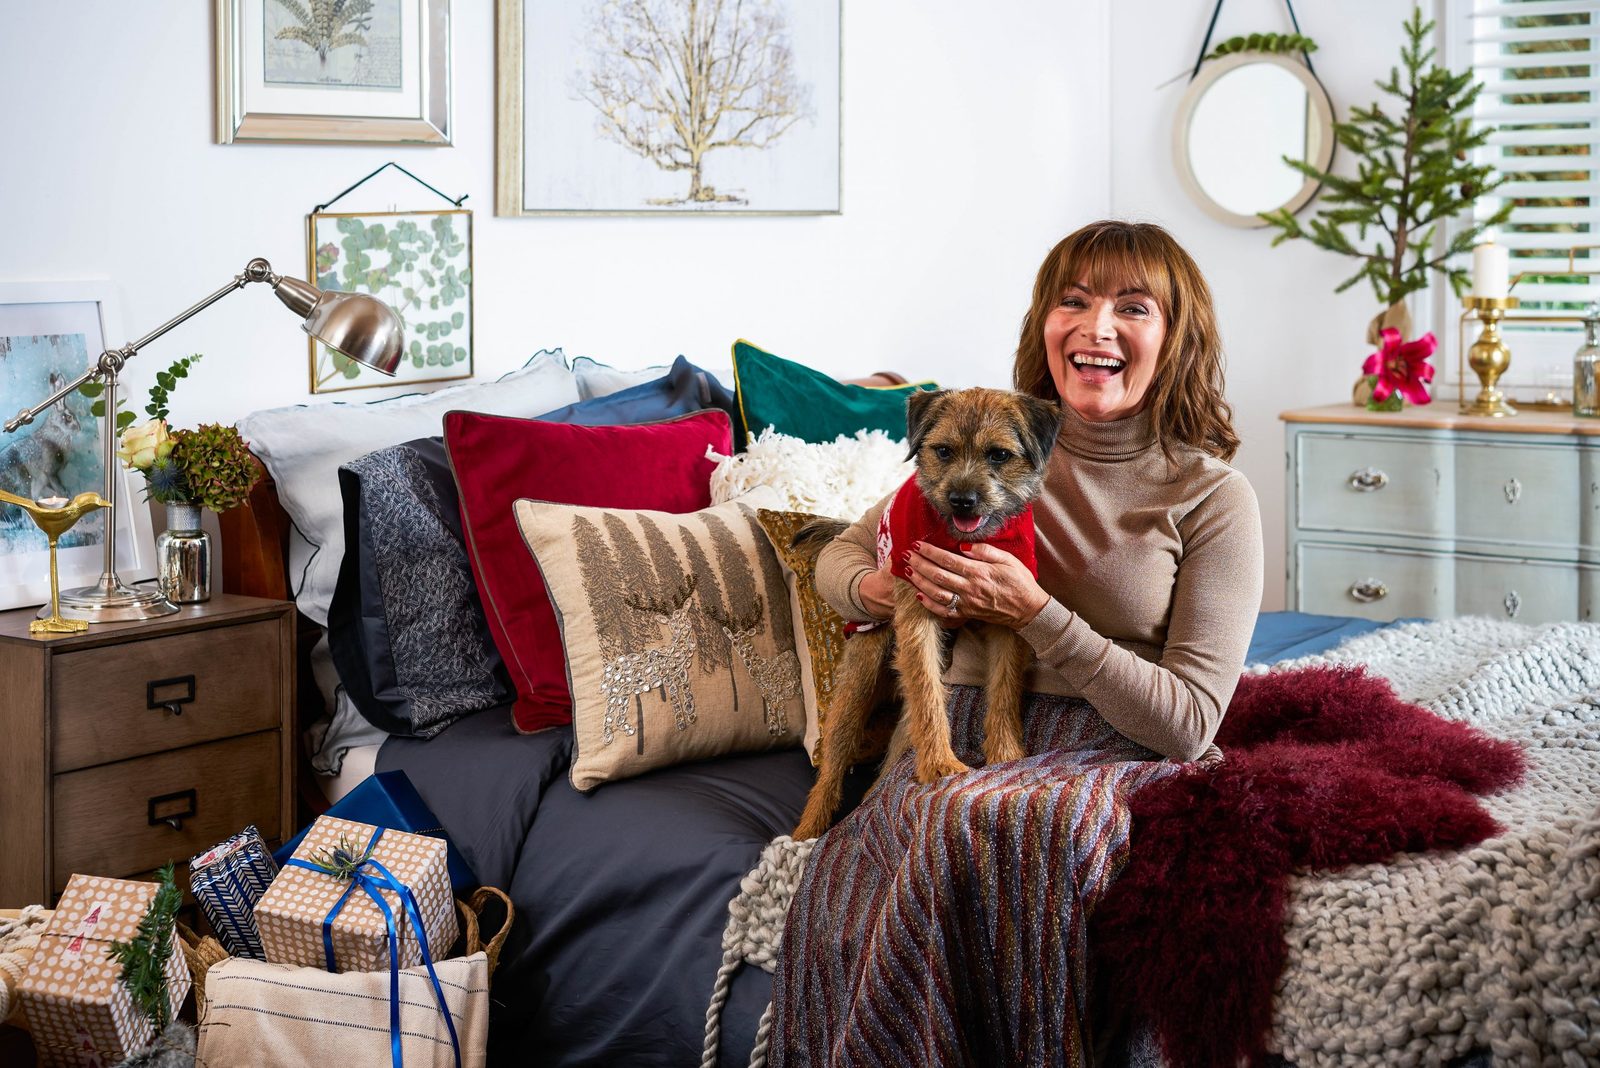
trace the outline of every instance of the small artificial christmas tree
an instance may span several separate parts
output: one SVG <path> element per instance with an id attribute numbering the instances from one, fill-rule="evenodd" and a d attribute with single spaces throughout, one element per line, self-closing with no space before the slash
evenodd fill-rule
<path id="1" fill-rule="evenodd" d="M 1473 128 L 1470 115 L 1481 88 L 1469 71 L 1458 74 L 1432 64 L 1435 51 L 1425 43 L 1435 24 L 1424 20 L 1416 6 L 1404 27 L 1408 40 L 1401 53 L 1403 72 L 1396 67 L 1378 87 L 1399 102 L 1395 115 L 1378 103 L 1350 109 L 1350 120 L 1333 124 L 1337 141 L 1356 155 L 1358 162 L 1354 178 L 1328 173 L 1286 156 L 1285 163 L 1323 184 L 1323 205 L 1305 227 L 1284 208 L 1261 215 L 1279 231 L 1271 244 L 1304 237 L 1318 247 L 1360 260 L 1359 270 L 1335 288 L 1339 293 L 1366 279 L 1385 308 L 1369 327 L 1367 342 L 1377 344 L 1383 326 L 1394 326 L 1410 338 L 1409 320 L 1402 302 L 1407 295 L 1427 286 L 1430 272 L 1443 273 L 1459 296 L 1469 283 L 1468 271 L 1449 261 L 1470 251 L 1487 229 L 1504 223 L 1513 209 L 1508 201 L 1488 219 L 1459 230 L 1442 250 L 1434 249 L 1438 225 L 1471 207 L 1477 197 L 1493 192 L 1505 179 L 1496 177 L 1493 166 L 1471 164 L 1472 151 L 1486 144 L 1492 128 Z"/>

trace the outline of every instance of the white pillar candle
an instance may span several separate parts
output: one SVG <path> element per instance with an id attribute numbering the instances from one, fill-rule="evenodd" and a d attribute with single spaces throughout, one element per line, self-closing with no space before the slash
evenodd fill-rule
<path id="1" fill-rule="evenodd" d="M 1473 254 L 1473 276 L 1472 295 L 1481 298 L 1506 298 L 1509 291 L 1509 251 L 1491 241 L 1475 246 Z"/>

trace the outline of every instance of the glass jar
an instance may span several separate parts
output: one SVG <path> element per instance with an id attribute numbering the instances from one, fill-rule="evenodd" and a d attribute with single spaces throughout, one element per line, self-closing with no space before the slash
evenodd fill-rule
<path id="1" fill-rule="evenodd" d="M 1574 356 L 1573 395 L 1573 408 L 1575 416 L 1586 417 L 1600 417 L 1600 386 L 1597 382 L 1597 373 L 1600 369 L 1600 305 L 1591 305 L 1584 320 L 1585 332 L 1585 342 Z"/>
<path id="2" fill-rule="evenodd" d="M 167 528 L 158 536 L 156 548 L 158 586 L 163 596 L 173 604 L 193 604 L 208 601 L 210 595 L 211 548 L 209 535 L 201 527 L 202 507 L 194 504 L 167 504 Z"/>

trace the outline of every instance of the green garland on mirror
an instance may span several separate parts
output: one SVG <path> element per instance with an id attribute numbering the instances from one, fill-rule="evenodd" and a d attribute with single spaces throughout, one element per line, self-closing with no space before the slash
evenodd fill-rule
<path id="1" fill-rule="evenodd" d="M 1227 55 L 1245 52 L 1281 54 L 1298 52 L 1309 53 L 1317 51 L 1318 47 L 1314 40 L 1302 34 L 1253 33 L 1248 35 L 1235 36 L 1221 42 L 1204 57 L 1207 61 L 1217 59 Z"/>
<path id="2" fill-rule="evenodd" d="M 1457 74 L 1431 63 L 1436 52 L 1424 43 L 1434 27 L 1415 7 L 1404 27 L 1408 39 L 1401 53 L 1404 75 L 1396 67 L 1378 88 L 1398 101 L 1399 110 L 1393 115 L 1379 103 L 1350 109 L 1350 120 L 1333 124 L 1337 142 L 1352 151 L 1358 159 L 1355 177 L 1332 174 L 1286 156 L 1285 163 L 1323 184 L 1323 205 L 1305 227 L 1284 208 L 1259 216 L 1279 230 L 1271 245 L 1303 237 L 1316 246 L 1361 261 L 1358 271 L 1335 288 L 1339 293 L 1366 279 L 1383 305 L 1391 307 L 1427 285 L 1431 271 L 1446 275 L 1458 296 L 1469 284 L 1469 273 L 1449 260 L 1470 251 L 1486 229 L 1504 224 L 1513 209 L 1509 202 L 1487 219 L 1461 229 L 1441 252 L 1434 253 L 1437 225 L 1471 208 L 1476 198 L 1492 192 L 1505 181 L 1491 166 L 1470 164 L 1473 151 L 1486 144 L 1493 127 L 1473 128 L 1470 111 L 1482 87 L 1469 72 Z M 1368 248 L 1369 230 L 1379 233 Z"/>

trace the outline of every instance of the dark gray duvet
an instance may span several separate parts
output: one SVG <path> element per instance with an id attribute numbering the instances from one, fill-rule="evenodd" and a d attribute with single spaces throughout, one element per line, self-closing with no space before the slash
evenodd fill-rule
<path id="1" fill-rule="evenodd" d="M 728 903 L 770 839 L 792 830 L 814 776 L 803 750 L 734 757 L 670 768 L 579 794 L 569 784 L 570 727 L 519 736 L 507 711 L 495 709 L 460 720 L 430 740 L 391 737 L 379 752 L 378 771 L 404 770 L 483 883 L 507 890 L 519 911 L 491 987 L 490 1064 L 688 1066 L 700 1064 L 706 1010 L 718 968 Z M 721 1064 L 746 1065 L 761 1013 L 770 999 L 770 975 L 747 966 L 735 977 L 722 1025 Z M 852 799 L 867 785 L 863 775 L 853 782 Z"/>

